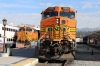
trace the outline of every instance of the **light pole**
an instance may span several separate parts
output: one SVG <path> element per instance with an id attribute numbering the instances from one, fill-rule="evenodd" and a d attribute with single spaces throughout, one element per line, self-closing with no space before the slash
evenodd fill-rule
<path id="1" fill-rule="evenodd" d="M 4 44 L 3 49 L 3 53 L 7 53 L 6 52 L 5 40 L 6 36 L 5 38 L 5 28 L 6 30 L 5 26 L 7 25 L 7 20 L 5 18 L 1 21 L 3 21 L 4 29 Z"/>

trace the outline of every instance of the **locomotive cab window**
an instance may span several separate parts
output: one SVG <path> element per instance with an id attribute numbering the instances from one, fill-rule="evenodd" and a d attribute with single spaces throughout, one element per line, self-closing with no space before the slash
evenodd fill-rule
<path id="1" fill-rule="evenodd" d="M 32 32 L 32 29 L 27 27 L 26 30 L 27 31 Z"/>
<path id="2" fill-rule="evenodd" d="M 75 17 L 75 13 L 73 12 L 60 12 L 60 16 L 72 19 L 76 18 Z"/>
<path id="3" fill-rule="evenodd" d="M 43 16 L 44 14 L 44 19 L 55 16 L 58 16 L 58 12 L 44 12 Z"/>
<path id="4" fill-rule="evenodd" d="M 20 31 L 24 31 L 26 30 L 22 27 L 18 30 Z"/>
<path id="5" fill-rule="evenodd" d="M 37 33 L 37 30 L 34 29 L 33 31 L 36 33 Z"/>

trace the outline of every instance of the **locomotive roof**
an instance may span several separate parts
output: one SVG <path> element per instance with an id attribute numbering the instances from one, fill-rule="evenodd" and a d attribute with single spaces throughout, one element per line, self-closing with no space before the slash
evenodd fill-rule
<path id="1" fill-rule="evenodd" d="M 52 11 L 66 11 L 64 10 L 68 11 L 77 12 L 75 10 L 70 7 L 66 7 L 57 6 L 53 7 L 49 7 L 43 11 L 41 12 Z"/>
<path id="2" fill-rule="evenodd" d="M 20 27 L 19 28 L 19 29 L 24 27 L 34 29 L 33 27 L 27 26 L 22 26 Z"/>

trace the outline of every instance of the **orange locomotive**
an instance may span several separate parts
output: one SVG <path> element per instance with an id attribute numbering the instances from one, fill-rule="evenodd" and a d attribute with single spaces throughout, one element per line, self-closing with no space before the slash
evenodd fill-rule
<path id="1" fill-rule="evenodd" d="M 18 32 L 17 32 L 15 36 L 16 40 L 16 43 L 19 44 L 23 44 L 23 46 L 28 48 L 31 47 L 31 42 L 37 40 L 38 40 L 38 32 L 34 29 L 32 27 L 24 26 L 25 27 L 20 27 Z"/>
<path id="2" fill-rule="evenodd" d="M 46 10 L 42 11 L 41 16 L 42 14 L 42 19 L 40 23 L 40 40 L 39 44 L 40 42 L 39 56 L 39 60 L 50 60 L 52 59 L 57 60 L 61 60 L 74 59 L 75 55 L 76 43 L 75 38 L 76 40 L 76 11 L 69 7 L 60 7 L 56 6 L 54 7 L 48 7 Z"/>

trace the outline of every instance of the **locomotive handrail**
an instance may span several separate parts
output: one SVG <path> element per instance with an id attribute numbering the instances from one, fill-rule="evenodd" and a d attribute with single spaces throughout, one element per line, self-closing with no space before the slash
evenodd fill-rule
<path id="1" fill-rule="evenodd" d="M 72 34 L 69 33 L 71 32 L 68 32 L 71 36 L 74 40 L 75 39 L 72 35 Z"/>
<path id="2" fill-rule="evenodd" d="M 40 43 L 41 38 L 43 38 L 46 34 L 48 30 L 48 28 L 47 28 L 45 33 L 41 36 L 37 42 Z"/>

